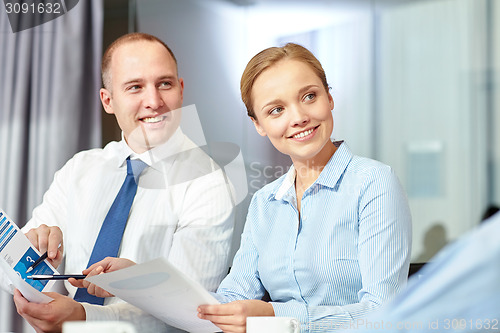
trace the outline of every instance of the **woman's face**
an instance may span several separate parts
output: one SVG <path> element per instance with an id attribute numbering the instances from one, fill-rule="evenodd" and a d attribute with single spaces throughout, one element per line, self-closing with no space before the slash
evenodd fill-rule
<path id="1" fill-rule="evenodd" d="M 326 151 L 324 146 L 330 141 L 330 137 L 333 130 L 333 121 L 332 110 L 334 105 L 332 96 L 326 91 L 320 79 L 309 65 L 301 61 L 285 59 L 280 61 L 260 74 L 255 81 L 252 90 L 252 98 L 256 119 L 252 119 L 259 134 L 263 136 L 268 136 L 274 147 L 283 153 L 289 155 L 294 163 L 312 161 Z"/>

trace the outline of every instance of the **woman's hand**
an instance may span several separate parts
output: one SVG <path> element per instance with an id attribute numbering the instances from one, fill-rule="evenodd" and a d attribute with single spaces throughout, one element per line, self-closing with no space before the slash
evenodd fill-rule
<path id="1" fill-rule="evenodd" d="M 82 274 L 87 275 L 87 277 L 93 276 L 104 273 L 107 273 L 121 269 L 135 265 L 133 261 L 123 258 L 118 258 L 108 257 L 96 263 L 95 263 L 83 271 L 82 270 Z M 110 293 L 92 283 L 85 280 L 78 280 L 71 278 L 67 280 L 74 286 L 80 288 L 86 288 L 88 293 L 94 295 L 98 297 L 110 297 L 115 296 Z"/>
<path id="2" fill-rule="evenodd" d="M 209 320 L 225 332 L 246 332 L 246 321 L 247 317 L 260 316 L 274 316 L 274 310 L 271 304 L 260 300 L 241 300 L 239 301 L 234 301 L 226 304 L 212 305 L 203 305 L 198 307 L 198 318 Z"/>

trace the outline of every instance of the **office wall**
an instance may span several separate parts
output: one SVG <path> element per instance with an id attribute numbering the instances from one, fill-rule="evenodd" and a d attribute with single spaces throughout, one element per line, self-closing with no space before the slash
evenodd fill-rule
<path id="1" fill-rule="evenodd" d="M 345 140 L 353 152 L 358 155 L 372 158 L 376 158 L 375 121 L 375 93 L 373 85 L 374 75 L 373 68 L 374 64 L 373 15 L 368 7 L 350 15 L 348 20 L 331 25 L 317 30 L 317 56 L 324 68 L 330 85 L 335 104 L 333 112 L 334 118 L 334 128 L 332 137 L 337 140 Z"/>
<path id="2" fill-rule="evenodd" d="M 486 0 L 441 0 L 430 2 L 419 2 L 386 10 L 379 17 L 378 45 L 379 55 L 376 65 L 379 105 L 377 137 L 380 145 L 378 158 L 394 167 L 398 173 L 408 193 L 414 222 L 413 257 L 424 261 L 429 259 L 439 247 L 430 252 L 429 247 L 455 239 L 478 223 L 487 200 L 486 145 L 487 111 L 486 104 L 486 66 L 485 59 Z"/>

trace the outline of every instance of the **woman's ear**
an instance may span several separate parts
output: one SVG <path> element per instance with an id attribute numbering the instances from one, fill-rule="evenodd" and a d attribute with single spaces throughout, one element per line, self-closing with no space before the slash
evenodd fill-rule
<path id="1" fill-rule="evenodd" d="M 328 96 L 330 108 L 331 112 L 334 108 L 334 101 L 332 96 L 331 93 L 328 93 Z"/>
<path id="2" fill-rule="evenodd" d="M 256 119 L 252 117 L 250 117 L 255 127 L 257 132 L 262 136 L 267 136 L 266 132 L 265 131 Z"/>

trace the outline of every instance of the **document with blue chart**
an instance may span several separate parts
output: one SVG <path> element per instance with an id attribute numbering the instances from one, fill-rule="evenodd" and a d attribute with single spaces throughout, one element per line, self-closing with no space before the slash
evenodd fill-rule
<path id="1" fill-rule="evenodd" d="M 41 293 L 44 291 L 49 291 L 55 282 L 46 280 L 32 280 L 27 278 L 28 275 L 46 275 L 59 274 L 56 269 L 45 260 L 40 263 L 30 272 L 26 273 L 27 270 L 41 255 L 19 228 L 6 214 L 3 210 L 0 209 L 0 267 L 8 277 L 12 285 L 20 291 L 26 299 L 32 302 L 43 303 L 49 302 L 53 299 Z"/>
<path id="2" fill-rule="evenodd" d="M 200 284 L 186 275 L 175 267 L 166 258 L 158 258 L 151 261 L 108 273 L 87 277 L 86 280 L 100 287 L 123 300 L 139 308 L 172 326 L 193 333 L 207 333 L 220 332 L 219 328 L 209 321 L 198 318 L 197 313 L 198 306 L 205 304 L 221 304 Z"/>

